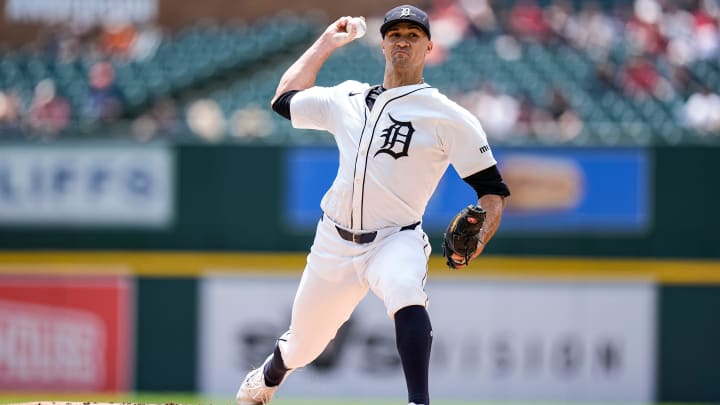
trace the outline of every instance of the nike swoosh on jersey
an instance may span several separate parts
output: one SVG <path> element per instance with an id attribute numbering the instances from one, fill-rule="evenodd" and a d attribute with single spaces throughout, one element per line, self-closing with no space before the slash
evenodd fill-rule
<path id="1" fill-rule="evenodd" d="M 351 97 L 357 95 L 361 94 L 361 92 L 352 92 L 352 91 L 347 95 Z"/>

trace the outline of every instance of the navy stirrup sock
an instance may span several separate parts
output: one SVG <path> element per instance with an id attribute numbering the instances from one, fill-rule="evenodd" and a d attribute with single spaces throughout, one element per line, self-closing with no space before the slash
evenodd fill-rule
<path id="1" fill-rule="evenodd" d="M 408 402 L 419 404 L 429 405 L 429 387 L 428 378 L 429 364 L 432 340 L 432 329 L 428 313 L 423 306 L 416 305 L 403 308 L 395 313 L 396 341 L 408 389 Z"/>
<path id="2" fill-rule="evenodd" d="M 277 344 L 276 346 L 271 360 L 265 364 L 264 369 L 265 384 L 269 387 L 271 387 L 279 385 L 288 371 L 283 362 L 279 346 Z"/>

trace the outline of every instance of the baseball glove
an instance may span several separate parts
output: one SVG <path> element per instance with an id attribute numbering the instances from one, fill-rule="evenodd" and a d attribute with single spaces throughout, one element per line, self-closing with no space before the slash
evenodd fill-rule
<path id="1" fill-rule="evenodd" d="M 470 205 L 462 210 L 453 218 L 444 234 L 444 238 L 442 246 L 443 250 L 443 254 L 447 259 L 447 264 L 449 268 L 455 269 L 462 265 L 467 265 L 470 259 L 476 251 L 480 238 L 480 231 L 484 223 L 486 216 L 486 212 L 482 207 Z M 453 252 L 463 257 L 463 261 L 458 261 L 452 257 Z"/>

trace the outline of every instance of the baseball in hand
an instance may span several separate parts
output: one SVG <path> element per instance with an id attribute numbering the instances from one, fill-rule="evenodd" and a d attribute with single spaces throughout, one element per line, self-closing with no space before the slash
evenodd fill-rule
<path id="1" fill-rule="evenodd" d="M 347 24 L 346 28 L 346 32 L 352 32 L 353 27 L 355 27 L 357 34 L 355 38 L 359 38 L 363 37 L 366 33 L 367 29 L 366 23 L 364 19 L 359 17 L 353 17 Z"/>

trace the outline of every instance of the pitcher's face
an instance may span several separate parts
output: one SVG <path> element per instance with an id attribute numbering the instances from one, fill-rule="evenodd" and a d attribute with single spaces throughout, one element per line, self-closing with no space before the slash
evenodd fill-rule
<path id="1" fill-rule="evenodd" d="M 405 22 L 400 22 L 390 27 L 382 41 L 382 47 L 386 62 L 396 66 L 405 66 L 403 67 L 415 66 L 424 64 L 426 55 L 431 51 L 433 45 L 421 27 L 417 24 Z"/>

